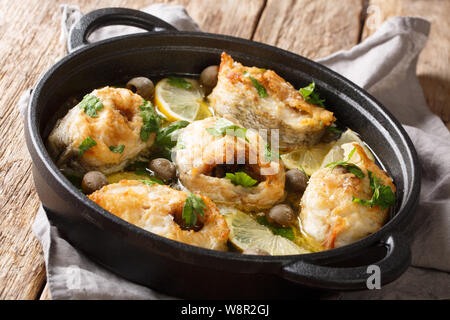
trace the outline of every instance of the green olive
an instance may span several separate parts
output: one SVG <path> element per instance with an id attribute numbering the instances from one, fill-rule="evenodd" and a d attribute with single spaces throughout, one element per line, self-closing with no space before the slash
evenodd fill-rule
<path id="1" fill-rule="evenodd" d="M 277 224 L 281 226 L 288 226 L 294 223 L 296 218 L 296 216 L 293 210 L 289 205 L 284 204 L 280 204 L 271 208 L 269 212 L 266 215 L 267 220 L 271 223 L 273 223 Z"/>
<path id="2" fill-rule="evenodd" d="M 146 100 L 150 100 L 152 97 L 154 93 L 154 86 L 153 82 L 149 79 L 145 77 L 137 77 L 133 78 L 127 83 L 126 88 L 136 93 Z"/>
<path id="3" fill-rule="evenodd" d="M 100 189 L 104 186 L 108 184 L 108 181 L 106 177 L 102 172 L 96 171 L 88 171 L 83 177 L 81 186 L 84 193 L 89 194 L 90 194 Z"/>
<path id="4" fill-rule="evenodd" d="M 262 249 L 255 247 L 253 248 L 249 248 L 243 251 L 243 254 L 252 255 L 271 255 L 268 252 Z"/>
<path id="5" fill-rule="evenodd" d="M 172 180 L 176 177 L 176 168 L 174 164 L 170 161 L 164 158 L 157 158 L 150 161 L 149 168 L 153 171 L 155 175 L 166 182 L 166 183 Z"/>

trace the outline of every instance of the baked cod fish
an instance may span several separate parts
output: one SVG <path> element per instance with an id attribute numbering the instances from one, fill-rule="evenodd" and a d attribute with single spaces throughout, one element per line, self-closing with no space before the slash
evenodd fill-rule
<path id="1" fill-rule="evenodd" d="M 153 106 L 147 102 L 140 96 L 127 89 L 119 88 L 106 87 L 92 91 L 77 105 L 70 110 L 62 119 L 58 120 L 47 141 L 47 148 L 50 154 L 60 169 L 68 168 L 82 173 L 93 170 L 101 171 L 106 174 L 119 171 L 152 145 L 156 134 L 151 129 L 152 116 L 154 112 Z"/>
<path id="2" fill-rule="evenodd" d="M 191 194 L 173 189 L 168 186 L 157 184 L 150 185 L 140 181 L 132 180 L 121 180 L 120 182 L 108 185 L 88 196 L 91 200 L 118 217 L 141 228 L 164 237 L 192 245 L 210 249 L 226 251 L 228 236 L 230 232 L 227 223 L 213 202 L 205 196 Z M 197 212 L 192 212 L 197 215 L 193 226 L 187 227 L 183 218 L 187 202 L 192 209 L 192 204 L 200 203 L 202 216 Z M 194 210 L 199 208 L 194 205 Z"/>
<path id="3" fill-rule="evenodd" d="M 208 97 L 210 104 L 218 116 L 224 117 L 246 128 L 253 129 L 279 129 L 279 147 L 287 149 L 302 146 L 308 146 L 316 144 L 320 139 L 326 130 L 335 120 L 333 113 L 321 107 L 306 102 L 300 92 L 273 71 L 255 67 L 246 67 L 235 61 L 227 53 L 222 53 L 217 85 Z"/>
<path id="4" fill-rule="evenodd" d="M 382 227 L 388 218 L 389 207 L 394 206 L 396 189 L 391 178 L 372 161 L 367 156 L 363 148 L 357 143 L 342 144 L 347 161 L 341 165 L 332 165 L 318 170 L 311 176 L 301 201 L 301 208 L 300 217 L 302 229 L 317 247 L 324 250 L 340 247 L 357 241 L 375 232 Z"/>

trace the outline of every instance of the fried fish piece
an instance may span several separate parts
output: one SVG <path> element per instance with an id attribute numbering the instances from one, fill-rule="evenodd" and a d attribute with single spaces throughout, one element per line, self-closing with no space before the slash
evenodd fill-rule
<path id="1" fill-rule="evenodd" d="M 82 173 L 93 170 L 100 171 L 107 174 L 119 171 L 152 145 L 155 137 L 155 133 L 149 134 L 147 140 L 143 141 L 140 135 L 143 124 L 140 107 L 144 102 L 143 98 L 127 89 L 119 88 L 106 87 L 90 92 L 91 98 L 101 103 L 102 107 L 86 110 L 78 105 L 72 108 L 63 118 L 58 121 L 49 136 L 47 142 L 47 148 L 50 154 L 60 169 L 68 168 Z M 85 139 L 90 139 L 96 143 L 81 155 L 80 147 Z"/>
<path id="2" fill-rule="evenodd" d="M 178 138 L 178 143 L 176 153 L 176 164 L 180 180 L 184 187 L 193 192 L 197 192 L 207 196 L 217 203 L 234 206 L 246 210 L 262 209 L 269 208 L 284 199 L 285 171 L 277 157 L 268 158 L 266 145 L 264 139 L 256 132 L 252 130 L 247 131 L 244 139 L 231 135 L 215 136 L 207 132 L 208 128 L 213 128 L 220 119 L 214 118 L 208 118 L 194 122 L 182 130 Z M 226 177 L 227 173 L 238 174 L 242 172 L 255 180 L 252 186 L 245 186 L 232 183 L 230 179 Z"/>
<path id="3" fill-rule="evenodd" d="M 333 113 L 321 107 L 306 102 L 299 91 L 273 71 L 255 67 L 246 67 L 232 59 L 226 52 L 222 53 L 217 85 L 208 97 L 210 104 L 218 116 L 224 117 L 246 128 L 259 129 L 279 129 L 279 147 L 287 149 L 302 146 L 309 146 L 318 142 L 326 130 L 335 120 Z"/>
<path id="4" fill-rule="evenodd" d="M 184 205 L 188 196 L 187 192 L 175 190 L 168 186 L 156 184 L 150 185 L 134 180 L 123 180 L 119 182 L 108 185 L 88 196 L 91 200 L 118 217 L 141 228 L 164 237 L 192 245 L 215 250 L 226 251 L 229 229 L 225 220 L 213 202 L 205 196 L 197 195 L 205 203 L 204 215 L 198 229 L 194 230 L 185 228 L 181 222 Z"/>
<path id="5" fill-rule="evenodd" d="M 379 205 L 371 206 L 355 202 L 353 198 L 370 200 L 374 192 L 370 186 L 369 171 L 384 185 L 389 186 L 394 194 L 396 189 L 391 178 L 372 161 L 367 156 L 362 147 L 356 143 L 349 143 L 342 146 L 347 157 L 355 147 L 355 151 L 349 162 L 358 166 L 365 175 L 362 179 L 340 166 L 323 168 L 315 172 L 311 177 L 300 204 L 301 208 L 300 217 L 302 230 L 306 233 L 313 243 L 325 250 L 340 247 L 357 241 L 373 233 L 382 227 L 388 218 L 388 208 L 383 208 Z"/>

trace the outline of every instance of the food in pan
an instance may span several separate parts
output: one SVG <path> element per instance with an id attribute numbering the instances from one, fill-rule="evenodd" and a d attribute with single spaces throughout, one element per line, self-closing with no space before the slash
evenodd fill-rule
<path id="1" fill-rule="evenodd" d="M 227 54 L 223 52 L 218 77 L 218 82 L 209 97 L 211 105 L 218 116 L 225 117 L 244 128 L 263 129 L 279 129 L 280 148 L 292 148 L 316 144 L 324 134 L 326 130 L 335 120 L 333 113 L 320 106 L 308 102 L 299 91 L 273 71 L 254 67 L 246 67 L 235 61 Z"/>
<path id="2" fill-rule="evenodd" d="M 266 148 L 264 146 L 266 142 L 257 132 L 237 127 L 231 122 L 222 118 L 210 118 L 194 122 L 182 130 L 178 138 L 178 146 L 176 152 L 176 163 L 180 182 L 189 190 L 203 194 L 219 204 L 224 204 L 238 207 L 245 210 L 252 210 L 267 209 L 282 201 L 285 196 L 284 186 L 285 182 L 285 172 L 280 162 L 273 159 L 265 159 Z M 240 177 L 245 177 L 247 181 L 237 181 Z"/>
<path id="3" fill-rule="evenodd" d="M 136 159 L 141 153 L 145 153 L 154 141 L 157 129 L 159 125 L 159 120 L 151 104 L 129 90 L 122 88 L 105 87 L 101 89 L 95 90 L 85 96 L 81 102 L 71 109 L 65 117 L 58 122 L 48 138 L 47 145 L 50 154 L 60 168 L 67 168 L 75 171 L 84 172 L 96 170 L 106 173 L 113 173 L 121 170 L 129 163 Z"/>
<path id="4" fill-rule="evenodd" d="M 104 187 L 88 196 L 92 200 L 102 207 L 124 220 L 144 229 L 167 238 L 205 248 L 226 251 L 229 229 L 227 224 L 214 203 L 206 197 L 196 194 L 175 190 L 169 187 L 150 180 L 139 181 L 135 180 L 124 180 Z"/>
<path id="5" fill-rule="evenodd" d="M 211 66 L 203 70 L 199 78 L 171 76 L 162 79 L 132 78 L 125 87 L 107 87 L 96 89 L 88 94 L 61 119 L 56 124 L 48 138 L 47 147 L 57 166 L 90 199 L 119 218 L 151 232 L 170 239 L 209 249 L 240 252 L 244 254 L 269 255 L 301 254 L 337 248 L 357 241 L 377 231 L 388 220 L 389 212 L 395 204 L 395 185 L 387 173 L 383 171 L 368 147 L 354 131 L 339 125 L 315 86 L 314 82 L 298 90 L 271 70 L 244 66 L 223 52 L 220 66 Z M 154 87 L 152 80 L 159 80 Z"/>

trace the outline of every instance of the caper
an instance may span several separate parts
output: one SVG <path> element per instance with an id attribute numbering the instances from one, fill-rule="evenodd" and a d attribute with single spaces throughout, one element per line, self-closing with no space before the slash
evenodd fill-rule
<path id="1" fill-rule="evenodd" d="M 295 192 L 302 193 L 305 191 L 307 185 L 307 181 L 308 179 L 304 172 L 301 171 L 297 169 L 291 169 L 286 172 L 286 182 L 287 188 L 291 191 Z"/>
<path id="2" fill-rule="evenodd" d="M 255 247 L 251 248 L 249 248 L 243 251 L 243 254 L 252 255 L 269 255 L 271 254 L 262 249 Z"/>
<path id="3" fill-rule="evenodd" d="M 216 86 L 218 79 L 218 72 L 219 68 L 217 65 L 213 65 L 206 68 L 201 72 L 200 77 L 200 81 L 202 85 L 210 89 L 211 89 Z"/>
<path id="4" fill-rule="evenodd" d="M 153 82 L 149 79 L 145 77 L 137 77 L 133 78 L 127 83 L 126 88 L 136 93 L 146 100 L 150 100 L 152 97 L 154 93 L 154 86 Z"/>
<path id="5" fill-rule="evenodd" d="M 176 177 L 176 168 L 174 164 L 170 161 L 164 158 L 157 158 L 150 161 L 149 168 L 153 171 L 155 175 L 166 182 L 166 183 L 172 180 Z"/>
<path id="6" fill-rule="evenodd" d="M 95 191 L 100 189 L 104 186 L 108 184 L 108 181 L 106 177 L 102 172 L 96 171 L 88 171 L 83 177 L 81 186 L 84 193 L 89 194 L 93 193 Z"/>
<path id="7" fill-rule="evenodd" d="M 267 220 L 271 223 L 273 223 L 277 224 L 281 226 L 288 226 L 294 223 L 296 216 L 293 210 L 289 205 L 284 204 L 280 204 L 271 208 L 269 212 L 266 215 Z"/>

